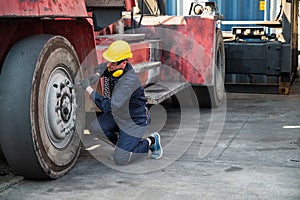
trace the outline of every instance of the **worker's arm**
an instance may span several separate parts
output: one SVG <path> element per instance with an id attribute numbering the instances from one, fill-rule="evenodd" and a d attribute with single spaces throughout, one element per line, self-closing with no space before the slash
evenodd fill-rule
<path id="1" fill-rule="evenodd" d="M 90 86 L 89 85 L 86 89 L 86 90 L 90 97 L 96 105 L 102 112 L 107 113 L 111 111 L 111 100 L 108 98 L 106 98 L 98 93 Z"/>
<path id="2" fill-rule="evenodd" d="M 97 73 L 101 76 L 102 76 L 107 68 L 107 62 L 99 64 L 95 69 L 94 67 L 94 73 L 97 74 Z"/>
<path id="3" fill-rule="evenodd" d="M 91 75 L 87 78 L 90 80 L 90 84 L 93 85 L 97 83 L 99 81 L 100 77 L 104 75 L 107 68 L 107 64 L 106 62 L 104 63 L 99 64 L 95 69 L 94 67 L 94 74 Z"/>

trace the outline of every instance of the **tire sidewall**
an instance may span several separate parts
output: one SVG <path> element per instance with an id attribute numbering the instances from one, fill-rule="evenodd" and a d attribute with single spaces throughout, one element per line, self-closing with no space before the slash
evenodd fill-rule
<path id="1" fill-rule="evenodd" d="M 84 95 L 80 89 L 77 89 L 76 93 L 78 104 L 78 108 L 76 122 L 76 128 L 67 145 L 63 149 L 59 149 L 54 146 L 53 145 L 50 140 L 47 131 L 45 119 L 45 99 L 47 94 L 45 89 L 50 75 L 58 66 L 64 66 L 64 68 L 70 75 L 74 84 L 74 80 L 80 80 L 82 76 L 80 70 L 80 65 L 75 51 L 71 44 L 64 38 L 60 36 L 49 36 L 49 40 L 45 44 L 41 52 L 37 61 L 33 77 L 30 109 L 32 129 L 32 136 L 39 161 L 44 171 L 52 178 L 56 178 L 61 176 L 67 172 L 74 164 L 80 152 L 81 136 L 83 132 L 84 122 L 84 105 L 83 107 Z"/>
<path id="2" fill-rule="evenodd" d="M 225 70 L 225 52 L 223 38 L 221 30 L 217 29 L 216 36 L 215 56 L 214 76 L 214 82 L 213 91 L 210 91 L 210 95 L 213 95 L 212 102 L 212 107 L 218 107 L 222 102 L 224 98 L 224 94 L 225 88 L 224 89 Z M 219 61 L 221 61 L 221 65 L 218 67 L 219 63 L 218 62 L 219 56 L 218 54 L 220 50 L 221 56 L 220 54 L 221 57 Z M 221 94 L 218 94 L 218 90 L 221 90 Z M 221 68 L 220 70 L 219 68 L 220 66 Z M 219 88 L 217 87 L 221 87 L 221 89 Z M 221 77 L 218 76 L 222 75 L 221 76 Z"/>

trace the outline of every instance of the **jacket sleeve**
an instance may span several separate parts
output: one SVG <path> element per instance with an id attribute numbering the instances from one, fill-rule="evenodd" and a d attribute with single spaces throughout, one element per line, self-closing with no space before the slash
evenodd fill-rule
<path id="1" fill-rule="evenodd" d="M 90 97 L 96 105 L 102 112 L 107 113 L 111 112 L 111 100 L 108 98 L 106 98 L 94 91 L 90 94 Z"/>

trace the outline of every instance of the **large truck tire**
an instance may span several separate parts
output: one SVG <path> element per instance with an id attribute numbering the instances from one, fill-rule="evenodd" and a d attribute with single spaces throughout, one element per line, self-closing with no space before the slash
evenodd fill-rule
<path id="1" fill-rule="evenodd" d="M 223 37 L 221 30 L 217 29 L 215 45 L 215 66 L 213 70 L 214 78 L 214 84 L 211 86 L 195 86 L 193 87 L 196 95 L 198 99 L 199 105 L 201 107 L 213 107 L 211 108 L 217 107 L 221 105 L 224 99 L 225 87 L 224 89 L 225 71 L 225 51 Z"/>
<path id="2" fill-rule="evenodd" d="M 82 75 L 76 52 L 68 40 L 61 36 L 45 35 L 35 35 L 21 40 L 14 45 L 10 50 L 4 62 L 0 78 L 0 140 L 3 152 L 7 161 L 11 168 L 19 174 L 32 179 L 53 179 L 61 177 L 69 171 L 74 165 L 79 155 L 81 144 L 81 138 L 84 127 L 84 92 L 81 87 L 75 85 L 75 80 L 81 79 Z"/>

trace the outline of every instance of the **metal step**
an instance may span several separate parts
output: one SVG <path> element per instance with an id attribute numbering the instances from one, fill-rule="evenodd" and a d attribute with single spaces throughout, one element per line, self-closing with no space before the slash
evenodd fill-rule
<path id="1" fill-rule="evenodd" d="M 96 39 L 103 40 L 113 40 L 111 41 L 119 40 L 123 40 L 128 42 L 139 41 L 145 40 L 145 34 L 113 34 L 111 35 L 106 35 L 96 36 Z"/>
<path id="2" fill-rule="evenodd" d="M 169 98 L 180 91 L 188 87 L 189 83 L 187 82 L 159 82 L 155 84 L 145 88 L 145 94 L 149 105 L 150 104 L 158 104 Z"/>
<path id="3" fill-rule="evenodd" d="M 133 68 L 136 73 L 140 73 L 145 71 L 148 70 L 153 69 L 157 67 L 160 67 L 161 66 L 161 62 L 149 61 L 150 62 L 146 62 L 138 63 L 133 65 Z"/>

